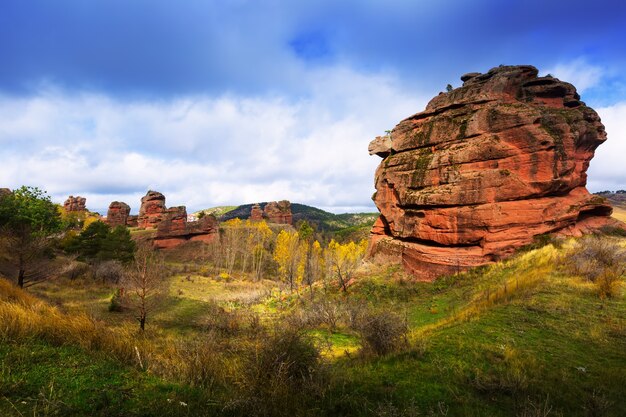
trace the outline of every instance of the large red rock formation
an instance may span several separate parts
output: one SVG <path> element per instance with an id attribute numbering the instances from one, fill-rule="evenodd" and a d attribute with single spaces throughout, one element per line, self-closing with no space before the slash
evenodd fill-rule
<path id="1" fill-rule="evenodd" d="M 111 227 L 115 227 L 121 225 L 126 226 L 128 221 L 130 210 L 130 206 L 123 202 L 113 201 L 109 206 L 107 213 L 106 221 Z"/>
<path id="2" fill-rule="evenodd" d="M 605 130 L 596 112 L 581 102 L 574 86 L 551 77 L 538 77 L 537 69 L 531 66 L 500 66 L 484 74 L 473 73 L 462 76 L 463 86 L 433 98 L 424 111 L 402 121 L 392 131 L 390 137 L 379 137 L 370 144 L 370 153 L 384 157 L 376 172 L 374 201 L 381 214 L 372 231 L 371 255 L 402 262 L 406 269 L 424 279 L 432 279 L 442 274 L 492 262 L 512 253 L 519 247 L 532 242 L 534 236 L 556 232 L 573 235 L 616 223 L 609 216 L 613 210 L 604 198 L 590 195 L 586 189 L 586 170 L 597 146 L 606 140 Z"/>
<path id="3" fill-rule="evenodd" d="M 275 202 L 270 202 L 265 205 L 263 217 L 267 219 L 269 223 L 288 224 L 292 224 L 293 219 L 291 209 L 291 203 L 286 200 Z"/>
<path id="4" fill-rule="evenodd" d="M 181 217 L 183 213 L 171 211 L 168 215 L 158 226 L 156 235 L 153 242 L 155 247 L 161 249 L 167 249 L 175 247 L 187 241 L 200 241 L 208 243 L 214 240 L 218 232 L 218 223 L 214 215 L 206 215 L 197 221 L 187 223 L 186 216 Z"/>
<path id="5" fill-rule="evenodd" d="M 86 198 L 78 196 L 75 197 L 70 195 L 64 203 L 64 208 L 66 212 L 86 212 Z"/>
<path id="6" fill-rule="evenodd" d="M 150 190 L 141 200 L 141 204 L 138 219 L 138 227 L 147 228 L 156 228 L 161 221 L 164 220 L 166 211 L 165 200 L 165 196 L 159 192 Z"/>

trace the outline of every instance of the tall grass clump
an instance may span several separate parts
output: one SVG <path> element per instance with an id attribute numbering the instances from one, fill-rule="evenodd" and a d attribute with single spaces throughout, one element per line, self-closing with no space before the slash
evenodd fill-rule
<path id="1" fill-rule="evenodd" d="M 143 350 L 142 340 L 137 340 L 130 334 L 120 334 L 109 329 L 103 323 L 83 314 L 66 315 L 58 309 L 29 295 L 4 280 L 0 279 L 0 324 L 0 339 L 9 342 L 21 342 L 33 339 L 40 339 L 57 346 L 68 345 L 80 346 L 85 349 L 104 352 L 123 362 L 135 364 L 137 353 Z"/>
<path id="2" fill-rule="evenodd" d="M 594 284 L 600 298 L 609 298 L 616 295 L 619 287 L 619 282 L 626 272 L 626 250 L 619 245 L 615 240 L 605 237 L 593 236 L 589 236 L 579 240 L 567 251 L 566 255 L 563 259 L 563 263 L 567 271 L 572 274 L 586 279 Z"/>

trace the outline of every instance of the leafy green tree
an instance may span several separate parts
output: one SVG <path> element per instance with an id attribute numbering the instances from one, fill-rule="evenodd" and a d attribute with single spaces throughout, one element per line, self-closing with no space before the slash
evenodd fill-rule
<path id="1" fill-rule="evenodd" d="M 92 262 L 111 260 L 115 260 L 125 263 L 129 263 L 134 259 L 135 245 L 131 238 L 130 233 L 126 227 L 121 226 L 111 229 L 109 225 L 101 221 L 95 221 L 88 226 L 85 230 L 67 243 L 66 250 L 69 252 L 78 254 L 80 259 Z"/>
<path id="2" fill-rule="evenodd" d="M 313 237 L 314 231 L 313 227 L 305 220 L 301 221 L 298 229 L 298 233 L 301 240 L 305 240 L 307 241 L 311 239 Z"/>
<path id="3" fill-rule="evenodd" d="M 16 275 L 16 282 L 19 287 L 27 286 L 50 276 L 52 271 L 43 265 L 51 256 L 51 248 L 54 241 L 53 235 L 61 230 L 61 221 L 57 208 L 51 201 L 49 196 L 43 191 L 35 187 L 23 186 L 13 192 L 0 196 L 0 246 L 3 264 L 8 265 L 11 273 Z"/>

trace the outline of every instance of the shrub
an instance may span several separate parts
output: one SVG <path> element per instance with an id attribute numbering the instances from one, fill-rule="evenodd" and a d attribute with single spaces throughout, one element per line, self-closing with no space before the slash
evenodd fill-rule
<path id="1" fill-rule="evenodd" d="M 62 269 L 61 274 L 65 276 L 71 280 L 74 280 L 87 273 L 89 269 L 88 265 L 82 262 L 75 261 L 71 261 Z"/>
<path id="2" fill-rule="evenodd" d="M 357 329 L 362 337 L 363 347 L 363 351 L 375 354 L 381 356 L 399 350 L 402 346 L 407 344 L 408 325 L 406 319 L 392 312 L 381 312 L 376 314 L 368 313 L 361 319 Z"/>
<path id="3" fill-rule="evenodd" d="M 611 239 L 594 236 L 590 236 L 579 240 L 576 244 L 567 254 L 565 261 L 566 269 L 572 274 L 583 277 L 594 283 L 597 288 L 600 298 L 611 297 L 616 293 L 620 279 L 626 272 L 626 251 L 617 243 Z"/>
<path id="4" fill-rule="evenodd" d="M 109 260 L 111 261 L 105 261 L 96 265 L 94 268 L 94 278 L 101 281 L 103 283 L 119 283 L 123 275 L 124 271 L 122 265 L 117 261 Z"/>
<path id="5" fill-rule="evenodd" d="M 256 344 L 245 356 L 239 385 L 242 390 L 242 395 L 229 406 L 249 414 L 273 416 L 292 415 L 299 409 L 303 408 L 303 402 L 311 401 L 311 405 L 315 403 L 315 399 L 324 386 L 321 379 L 321 364 L 319 351 L 310 338 L 306 337 L 304 333 L 292 328 L 278 330 L 264 338 L 259 338 Z"/>

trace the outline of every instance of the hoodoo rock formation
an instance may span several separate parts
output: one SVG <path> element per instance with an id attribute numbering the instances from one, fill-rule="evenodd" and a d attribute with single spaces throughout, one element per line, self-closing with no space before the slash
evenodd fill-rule
<path id="1" fill-rule="evenodd" d="M 137 218 L 137 227 L 156 229 L 160 223 L 167 219 L 174 220 L 175 224 L 181 223 L 180 219 L 184 218 L 186 223 L 187 212 L 185 206 L 181 206 L 166 208 L 165 201 L 165 196 L 159 192 L 150 190 L 141 200 L 141 204 L 139 214 Z"/>
<path id="2" fill-rule="evenodd" d="M 610 217 L 612 209 L 604 198 L 590 195 L 586 188 L 586 171 L 597 147 L 606 140 L 605 130 L 596 112 L 581 102 L 574 86 L 550 76 L 538 77 L 538 70 L 531 66 L 499 66 L 484 74 L 472 73 L 462 76 L 463 86 L 433 98 L 424 111 L 401 121 L 388 136 L 375 139 L 370 145 L 370 153 L 384 157 L 376 172 L 374 201 L 381 214 L 372 231 L 371 256 L 401 262 L 406 269 L 422 279 L 433 279 L 440 275 L 495 261 L 512 253 L 518 248 L 531 242 L 535 236 L 548 233 L 576 235 L 606 226 L 625 227 Z"/>
<path id="3" fill-rule="evenodd" d="M 121 226 L 119 225 L 125 226 L 127 225 L 130 211 L 130 206 L 123 202 L 113 201 L 109 206 L 107 213 L 106 222 L 112 227 Z"/>
<path id="4" fill-rule="evenodd" d="M 165 196 L 159 192 L 155 191 L 149 190 L 145 196 L 141 200 L 141 204 L 138 219 L 138 227 L 147 228 L 156 228 L 158 225 L 164 218 L 166 210 L 165 201 Z"/>
<path id="5" fill-rule="evenodd" d="M 63 207 L 66 212 L 86 212 L 86 198 L 78 196 L 75 197 L 70 195 L 64 203 Z"/>

